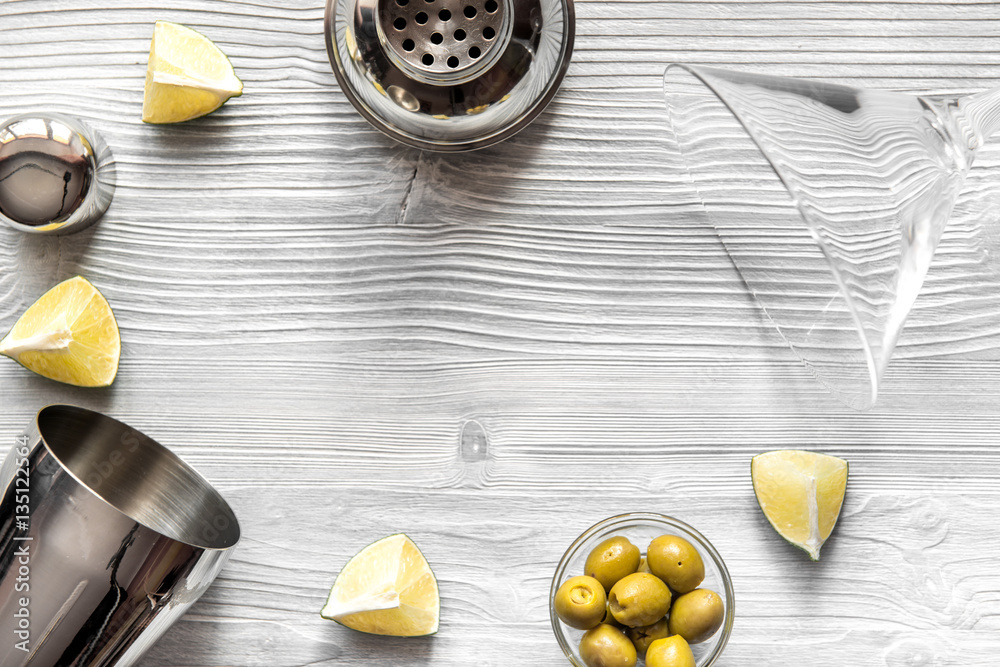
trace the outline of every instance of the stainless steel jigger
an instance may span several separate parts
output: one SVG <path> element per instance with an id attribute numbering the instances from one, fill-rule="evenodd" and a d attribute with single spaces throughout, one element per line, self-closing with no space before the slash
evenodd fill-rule
<path id="1" fill-rule="evenodd" d="M 115 166 L 111 151 L 99 135 L 75 119 L 55 114 L 25 114 L 10 119 L 0 125 L 0 220 L 13 228 L 30 233 L 45 234 L 65 234 L 79 231 L 95 222 L 106 212 L 112 200 L 115 184 Z"/>
<path id="2" fill-rule="evenodd" d="M 375 127 L 392 138 L 418 148 L 441 151 L 456 151 L 482 148 L 506 139 L 530 123 L 553 98 L 570 62 L 575 32 L 573 0 L 327 0 L 325 31 L 329 56 L 340 86 L 356 109 Z"/>
<path id="3" fill-rule="evenodd" d="M 241 535 L 237 519 L 227 503 L 201 476 L 163 446 L 116 420 L 81 408 L 59 405 L 42 408 L 28 434 L 13 445 L 0 471 L 3 494 L 0 504 L 0 653 L 0 666 L 95 667 L 131 665 L 203 594 L 229 558 Z"/>

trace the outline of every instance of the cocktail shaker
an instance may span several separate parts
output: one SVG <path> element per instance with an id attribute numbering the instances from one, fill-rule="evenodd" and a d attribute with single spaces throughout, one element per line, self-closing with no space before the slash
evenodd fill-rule
<path id="1" fill-rule="evenodd" d="M 202 595 L 228 560 L 241 535 L 237 519 L 227 502 L 201 476 L 163 446 L 125 424 L 95 412 L 73 406 L 55 405 L 41 409 L 28 432 L 15 440 L 0 470 L 0 638 L 0 666 L 98 667 L 131 665 Z"/>
<path id="2" fill-rule="evenodd" d="M 329 57 L 340 86 L 351 103 L 377 129 L 400 142 L 423 149 L 438 151 L 461 151 L 486 147 L 508 138 L 528 125 L 552 100 L 569 66 L 575 35 L 574 0 L 327 0 L 325 31 Z"/>

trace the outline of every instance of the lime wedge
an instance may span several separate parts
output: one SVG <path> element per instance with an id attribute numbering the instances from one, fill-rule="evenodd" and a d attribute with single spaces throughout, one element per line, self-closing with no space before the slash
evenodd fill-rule
<path id="1" fill-rule="evenodd" d="M 232 97 L 242 95 L 243 84 L 236 75 L 229 60 L 213 42 L 203 35 L 180 24 L 158 21 L 154 28 L 147 70 L 142 115 L 142 121 L 150 123 L 178 123 L 211 113 Z"/>
<path id="2" fill-rule="evenodd" d="M 404 534 L 396 534 L 382 539 L 370 545 L 351 559 L 337 577 L 321 616 L 362 632 L 395 636 L 421 636 L 436 633 L 439 624 L 440 606 L 437 582 L 425 558 L 413 542 Z"/>
<path id="3" fill-rule="evenodd" d="M 840 458 L 801 450 L 778 450 L 754 456 L 751 463 L 751 476 L 758 503 L 770 523 L 779 534 L 793 545 L 806 551 L 814 562 L 819 560 L 821 548 L 833 530 L 842 508 L 848 477 L 848 463 Z"/>
<path id="4" fill-rule="evenodd" d="M 77 276 L 55 286 L 36 301 L 21 317 L 7 336 L 0 341 L 0 354 L 12 358 L 26 368 L 44 377 L 68 384 L 87 387 L 106 386 L 112 383 L 116 376 L 121 350 L 120 335 L 114 315 L 106 299 L 88 280 Z"/>

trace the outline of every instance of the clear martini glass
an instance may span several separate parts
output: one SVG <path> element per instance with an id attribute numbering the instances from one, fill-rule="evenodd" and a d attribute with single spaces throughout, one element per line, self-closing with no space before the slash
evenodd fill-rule
<path id="1" fill-rule="evenodd" d="M 714 227 L 752 294 L 796 354 L 840 401 L 864 410 L 875 403 L 881 380 L 978 148 L 1000 125 L 1000 89 L 954 99 L 938 99 L 803 80 L 672 64 L 663 78 L 669 120 L 690 175 Z"/>

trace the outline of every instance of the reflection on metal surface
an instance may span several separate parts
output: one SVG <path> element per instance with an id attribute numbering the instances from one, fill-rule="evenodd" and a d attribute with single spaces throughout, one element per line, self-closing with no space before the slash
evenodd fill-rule
<path id="1" fill-rule="evenodd" d="M 109 149 L 99 136 L 75 120 L 59 115 L 29 114 L 12 118 L 0 125 L 0 220 L 13 228 L 32 233 L 68 233 L 82 229 L 99 219 L 109 207 L 113 195 L 115 180 L 114 162 Z"/>
<path id="2" fill-rule="evenodd" d="M 413 112 L 419 111 L 420 105 L 419 100 L 412 94 L 408 91 L 398 86 L 390 86 L 386 93 L 400 106 L 408 111 Z"/>
<path id="3" fill-rule="evenodd" d="M 79 582 L 67 599 L 56 613 L 52 620 L 39 637 L 33 648 L 32 647 L 26 661 L 29 665 L 38 652 L 45 644 L 48 638 L 59 625 L 63 619 L 73 607 L 81 595 L 88 585 L 88 581 L 85 579 Z"/>
<path id="4" fill-rule="evenodd" d="M 574 39 L 574 14 L 572 0 L 327 0 L 326 27 L 327 48 L 338 80 L 349 100 L 373 126 L 397 140 L 420 148 L 444 151 L 469 150 L 492 145 L 514 134 L 534 119 L 553 97 L 568 67 Z"/>
<path id="5" fill-rule="evenodd" d="M 0 506 L 0 589 L 10 593 L 0 597 L 0 632 L 12 640 L 0 644 L 0 665 L 99 667 L 132 665 L 209 586 L 232 553 L 241 531 L 229 505 L 207 482 L 172 453 L 144 435 L 103 415 L 72 406 L 51 406 L 40 411 L 31 432 L 11 449 L 0 472 L 3 494 Z"/>

